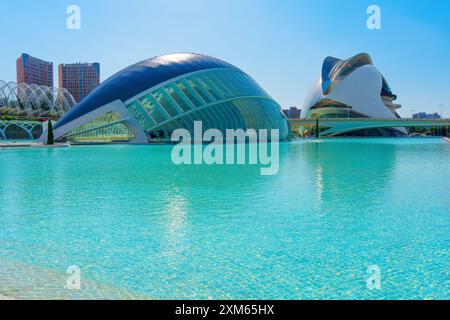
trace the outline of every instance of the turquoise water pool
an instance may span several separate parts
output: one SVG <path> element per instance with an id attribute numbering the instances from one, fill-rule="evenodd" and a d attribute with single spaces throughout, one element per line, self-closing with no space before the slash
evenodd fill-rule
<path id="1" fill-rule="evenodd" d="M 450 144 L 441 139 L 332 139 L 319 141 L 297 141 L 280 145 L 280 172 L 274 176 L 261 176 L 259 166 L 174 166 L 170 158 L 171 146 L 88 146 L 59 149 L 21 149 L 0 151 L 0 273 L 0 293 L 21 298 L 33 291 L 32 284 L 26 285 L 28 270 L 35 270 L 30 283 L 40 277 L 39 297 L 51 296 L 55 287 L 64 292 L 63 285 L 50 282 L 65 277 L 68 266 L 77 265 L 81 268 L 82 279 L 147 297 L 161 299 L 419 299 L 450 299 L 449 249 L 450 234 Z M 366 281 L 369 277 L 367 267 L 377 265 L 381 273 L 381 289 L 369 290 Z M 47 273 L 60 275 L 47 280 Z"/>

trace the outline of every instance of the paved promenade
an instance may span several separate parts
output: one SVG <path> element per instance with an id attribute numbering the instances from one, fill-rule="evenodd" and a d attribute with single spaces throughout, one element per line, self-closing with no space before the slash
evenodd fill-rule
<path id="1" fill-rule="evenodd" d="M 24 148 L 28 147 L 37 148 L 59 148 L 70 147 L 70 144 L 64 143 L 56 143 L 53 145 L 48 145 L 38 142 L 11 142 L 1 143 L 0 141 L 0 149 L 5 148 L 3 149 L 12 148 Z"/>

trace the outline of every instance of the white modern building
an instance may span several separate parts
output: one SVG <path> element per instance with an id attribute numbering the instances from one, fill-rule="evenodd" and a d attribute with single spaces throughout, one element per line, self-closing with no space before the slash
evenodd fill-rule
<path id="1" fill-rule="evenodd" d="M 395 103 L 397 96 L 392 91 L 384 77 L 374 65 L 370 56 L 364 52 L 346 60 L 342 60 L 332 57 L 327 57 L 323 63 L 321 76 L 313 86 L 308 95 L 305 102 L 306 111 L 305 118 L 363 118 L 396 119 L 401 118 L 396 111 L 402 106 Z M 406 130 L 402 128 L 368 128 L 361 129 L 354 127 L 350 125 L 344 128 L 340 126 L 339 130 L 331 128 L 325 128 L 327 135 L 373 136 L 400 136 L 406 134 Z"/>

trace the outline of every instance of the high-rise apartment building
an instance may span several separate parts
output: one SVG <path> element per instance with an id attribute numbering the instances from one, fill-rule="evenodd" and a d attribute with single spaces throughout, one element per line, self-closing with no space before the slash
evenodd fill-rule
<path id="1" fill-rule="evenodd" d="M 70 92 L 78 103 L 94 89 L 99 85 L 100 81 L 100 63 L 74 63 L 72 64 L 61 64 L 58 66 L 59 84 L 59 88 L 65 88 Z"/>
<path id="2" fill-rule="evenodd" d="M 53 87 L 53 63 L 49 62 L 33 57 L 28 54 L 21 54 L 21 56 L 16 60 L 17 82 L 18 84 L 22 83 L 31 84 L 43 85 L 49 87 Z"/>

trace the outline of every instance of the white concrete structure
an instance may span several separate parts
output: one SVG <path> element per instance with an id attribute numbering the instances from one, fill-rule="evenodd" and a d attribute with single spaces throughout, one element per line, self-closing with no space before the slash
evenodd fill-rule
<path id="1" fill-rule="evenodd" d="M 330 57 L 326 58 L 323 64 L 322 71 L 322 75 L 309 92 L 305 102 L 306 111 L 305 118 L 363 118 L 396 119 L 401 118 L 396 111 L 402 106 L 394 103 L 397 97 L 393 94 L 384 77 L 373 65 L 371 58 L 368 54 L 363 53 L 355 56 L 347 60 L 341 60 Z M 355 135 L 368 135 L 395 136 L 407 133 L 403 128 L 374 128 L 361 130 L 356 128 L 352 131 L 350 127 L 345 133 L 351 133 Z"/>
<path id="2" fill-rule="evenodd" d="M 6 82 L 0 79 L 0 114 L 6 115 L 17 116 L 28 118 L 50 117 L 59 119 L 76 104 L 75 100 L 71 94 L 64 88 L 60 88 L 48 87 L 41 85 L 21 83 L 17 84 L 14 82 Z"/>
<path id="3" fill-rule="evenodd" d="M 81 116 L 61 126 L 54 129 L 54 136 L 59 138 L 65 134 L 65 133 L 73 131 L 72 135 L 67 133 L 66 137 L 70 138 L 75 135 L 82 135 L 90 132 L 94 129 L 91 127 L 84 128 L 82 126 L 95 119 L 102 118 L 103 115 L 110 114 L 114 116 L 118 121 L 107 121 L 104 123 L 96 123 L 95 130 L 98 130 L 104 128 L 110 128 L 118 124 L 123 124 L 131 133 L 131 140 L 128 142 L 135 144 L 143 144 L 147 143 L 147 137 L 144 131 L 140 128 L 139 124 L 131 115 L 126 107 L 121 100 L 116 100 Z M 40 140 L 44 142 L 47 137 L 46 126 L 44 126 L 44 133 Z M 82 128 L 81 130 L 74 130 L 78 128 Z M 115 133 L 111 132 L 111 136 Z"/>

